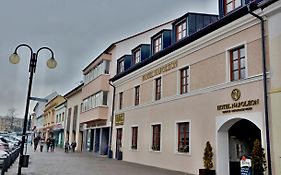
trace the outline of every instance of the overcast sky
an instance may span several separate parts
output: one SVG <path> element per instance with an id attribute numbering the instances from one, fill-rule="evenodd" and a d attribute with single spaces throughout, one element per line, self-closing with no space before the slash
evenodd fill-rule
<path id="1" fill-rule="evenodd" d="M 49 46 L 54 52 L 58 65 L 56 69 L 51 70 L 46 67 L 46 62 L 50 56 L 49 51 L 42 51 L 39 53 L 36 72 L 34 76 L 32 91 L 32 96 L 39 97 L 44 97 L 54 91 L 64 95 L 78 85 L 79 81 L 83 80 L 82 70 L 94 59 L 111 44 L 116 41 L 179 17 L 188 12 L 202 12 L 216 14 L 218 13 L 217 0 L 79 0 L 9 0 L 0 2 L 0 112 L 0 116 L 7 115 L 10 108 L 16 108 L 16 117 L 23 118 L 25 108 L 28 78 L 28 68 L 30 53 L 27 48 L 21 48 L 17 51 L 21 57 L 20 63 L 16 65 L 10 64 L 8 58 L 18 44 L 25 43 L 29 44 L 35 53 L 41 46 Z M 34 101 L 30 107 L 30 111 L 34 108 Z"/>

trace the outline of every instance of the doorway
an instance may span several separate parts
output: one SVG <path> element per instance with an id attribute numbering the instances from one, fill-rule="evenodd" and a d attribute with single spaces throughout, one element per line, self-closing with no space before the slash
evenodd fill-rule
<path id="1" fill-rule="evenodd" d="M 116 154 L 115 156 L 117 160 L 122 160 L 122 128 L 118 128 L 116 131 Z"/>
<path id="2" fill-rule="evenodd" d="M 240 162 L 241 156 L 245 155 L 250 158 L 251 158 L 253 146 L 256 139 L 261 140 L 261 132 L 259 128 L 251 122 L 247 120 L 243 119 L 242 119 L 231 126 L 228 132 L 229 138 L 229 159 L 230 175 L 236 175 L 240 173 Z"/>

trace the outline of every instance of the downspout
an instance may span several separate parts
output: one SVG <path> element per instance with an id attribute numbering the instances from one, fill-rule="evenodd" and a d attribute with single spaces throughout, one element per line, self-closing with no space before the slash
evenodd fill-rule
<path id="1" fill-rule="evenodd" d="M 115 94 L 116 88 L 110 81 L 109 84 L 110 85 L 113 87 L 113 93 L 112 104 L 111 119 L 110 131 L 109 142 L 108 147 L 109 145 L 108 152 L 108 157 L 111 158 L 112 158 L 112 151 L 113 153 L 112 148 L 112 140 L 113 124 L 114 111 L 115 107 Z"/>
<path id="2" fill-rule="evenodd" d="M 265 34 L 264 23 L 264 19 L 260 16 L 252 12 L 249 4 L 247 7 L 248 7 L 248 12 L 253 16 L 260 20 L 261 25 L 261 29 L 262 47 L 262 54 L 263 72 L 263 81 L 264 99 L 264 106 L 265 110 L 264 112 L 265 118 L 266 136 L 267 154 L 267 161 L 268 175 L 272 175 L 271 159 L 270 148 L 270 136 L 269 125 L 268 106 L 267 86 L 266 65 L 266 57 L 265 38 Z"/>

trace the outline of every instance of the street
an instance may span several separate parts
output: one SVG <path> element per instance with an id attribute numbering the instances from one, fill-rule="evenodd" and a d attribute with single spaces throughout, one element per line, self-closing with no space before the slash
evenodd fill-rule
<path id="1" fill-rule="evenodd" d="M 116 160 L 98 156 L 92 153 L 84 152 L 82 153 L 78 152 L 72 153 L 74 152 L 65 153 L 63 149 L 56 149 L 55 152 L 40 152 L 37 150 L 36 152 L 30 151 L 31 147 L 28 146 L 28 152 L 30 155 L 29 168 L 22 168 L 22 174 L 25 175 L 89 175 L 147 175 L 187 175 L 186 173 L 171 171 L 158 168 L 152 167 L 121 161 Z M 18 166 L 18 159 L 11 167 L 6 174 L 9 175 L 16 175 Z"/>

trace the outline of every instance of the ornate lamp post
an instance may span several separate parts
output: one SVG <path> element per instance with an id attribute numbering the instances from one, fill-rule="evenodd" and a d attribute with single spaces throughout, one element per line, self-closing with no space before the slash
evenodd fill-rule
<path id="1" fill-rule="evenodd" d="M 56 67 L 57 63 L 54 57 L 54 53 L 53 52 L 50 48 L 46 47 L 42 47 L 38 49 L 36 53 L 35 53 L 29 45 L 25 44 L 21 44 L 17 46 L 14 52 L 9 58 L 9 59 L 12 64 L 16 64 L 19 63 L 20 59 L 19 55 L 17 54 L 17 50 L 21 47 L 25 47 L 29 48 L 31 54 L 29 68 L 29 78 L 28 91 L 27 95 L 25 112 L 24 119 L 22 135 L 22 142 L 20 148 L 20 159 L 18 169 L 18 175 L 21 175 L 21 169 L 23 165 L 23 161 L 24 155 L 23 156 L 26 134 L 27 124 L 29 107 L 31 95 L 31 91 L 33 78 L 33 74 L 35 73 L 38 54 L 41 50 L 49 50 L 51 53 L 51 58 L 47 61 L 47 65 L 50 69 L 54 69 Z"/>

